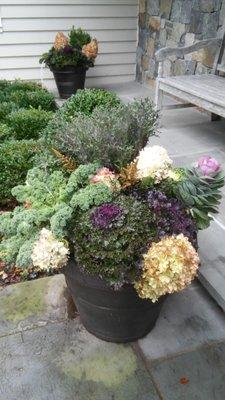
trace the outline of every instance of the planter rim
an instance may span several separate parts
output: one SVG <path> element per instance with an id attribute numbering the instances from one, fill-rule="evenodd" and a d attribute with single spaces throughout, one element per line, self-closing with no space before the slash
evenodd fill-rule
<path id="1" fill-rule="evenodd" d="M 63 73 L 64 71 L 69 72 L 80 71 L 78 72 L 86 71 L 89 69 L 87 68 L 82 66 L 78 66 L 68 65 L 61 68 L 57 68 L 52 66 L 49 66 L 49 68 L 54 74 L 54 72 L 57 73 Z"/>
<path id="2" fill-rule="evenodd" d="M 114 289 L 105 279 L 100 277 L 100 276 L 86 272 L 84 269 L 79 266 L 75 259 L 70 259 L 72 260 L 69 260 L 67 265 L 62 268 L 62 273 L 64 274 L 73 275 L 73 265 L 75 265 L 77 270 L 84 278 L 83 283 L 85 286 L 89 286 L 89 284 L 90 284 L 99 288 L 113 291 L 114 292 L 118 292 L 123 289 L 134 289 L 134 285 L 131 283 L 125 283 L 117 290 Z"/>

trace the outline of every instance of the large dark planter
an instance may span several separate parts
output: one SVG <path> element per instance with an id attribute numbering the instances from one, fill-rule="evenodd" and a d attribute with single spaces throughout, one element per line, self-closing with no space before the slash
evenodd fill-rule
<path id="1" fill-rule="evenodd" d="M 82 322 L 87 330 L 96 336 L 104 340 L 114 342 L 123 343 L 136 340 L 144 336 L 152 330 L 158 317 L 165 298 L 160 298 L 159 302 L 153 303 L 148 300 L 140 299 L 132 285 L 125 285 L 121 290 L 115 291 L 102 280 L 97 277 L 83 273 L 77 266 L 74 261 L 70 261 L 68 265 L 64 268 L 64 272 L 67 284 L 77 308 Z"/>
<path id="2" fill-rule="evenodd" d="M 79 67 L 67 66 L 62 69 L 58 70 L 51 68 L 51 70 L 53 73 L 58 90 L 59 94 L 61 98 L 66 99 L 70 97 L 71 95 L 75 94 L 78 89 L 83 89 L 84 87 L 86 75 L 86 69 Z"/>

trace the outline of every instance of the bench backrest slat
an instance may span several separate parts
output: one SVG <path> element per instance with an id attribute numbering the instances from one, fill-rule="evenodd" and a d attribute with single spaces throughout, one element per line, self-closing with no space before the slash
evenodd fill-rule
<path id="1" fill-rule="evenodd" d="M 225 20 L 221 28 L 220 32 L 219 37 L 222 38 L 222 42 L 218 49 L 218 50 L 215 56 L 212 72 L 215 74 L 219 74 L 219 72 L 225 72 L 225 65 L 222 64 L 223 60 L 225 45 Z"/>

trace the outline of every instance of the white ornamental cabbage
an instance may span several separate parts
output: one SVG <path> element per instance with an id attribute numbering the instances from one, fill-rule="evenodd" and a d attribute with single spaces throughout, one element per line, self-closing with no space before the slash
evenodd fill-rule
<path id="1" fill-rule="evenodd" d="M 157 145 L 151 146 L 153 147 L 148 146 L 141 150 L 137 159 L 137 176 L 140 180 L 146 177 L 152 177 L 156 183 L 160 183 L 163 179 L 167 178 L 173 162 L 170 158 L 165 148 Z"/>
<path id="2" fill-rule="evenodd" d="M 34 243 L 34 245 L 31 257 L 34 266 L 42 270 L 59 269 L 66 265 L 68 260 L 69 250 L 64 243 L 56 239 L 50 230 L 43 228 L 40 233 L 39 239 Z"/>

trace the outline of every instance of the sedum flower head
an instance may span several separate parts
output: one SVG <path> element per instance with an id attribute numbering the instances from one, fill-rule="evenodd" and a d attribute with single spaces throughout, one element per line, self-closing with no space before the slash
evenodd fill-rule
<path id="1" fill-rule="evenodd" d="M 182 234 L 175 236 L 164 237 L 160 242 L 152 244 L 148 251 L 144 256 L 144 265 L 142 275 L 139 281 L 135 282 L 135 288 L 141 298 L 149 299 L 153 302 L 157 301 L 160 296 L 180 291 L 190 284 L 193 279 L 196 275 L 198 267 L 200 262 L 198 254 L 187 238 Z"/>
<path id="2" fill-rule="evenodd" d="M 49 229 L 43 228 L 40 233 L 38 240 L 34 244 L 34 245 L 31 257 L 34 266 L 42 270 L 58 269 L 66 265 L 68 258 L 69 253 L 69 249 L 68 249 L 63 242 L 57 240 Z"/>
<path id="3" fill-rule="evenodd" d="M 160 183 L 163 179 L 167 178 L 172 164 L 172 160 L 169 157 L 166 149 L 160 146 L 155 145 L 151 147 L 148 146 L 142 150 L 141 150 L 137 159 L 137 177 L 140 179 L 147 177 L 151 177 L 154 178 L 155 183 Z"/>

